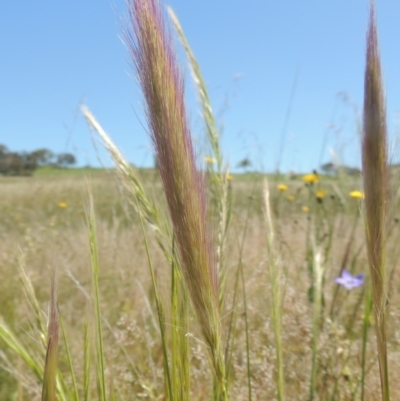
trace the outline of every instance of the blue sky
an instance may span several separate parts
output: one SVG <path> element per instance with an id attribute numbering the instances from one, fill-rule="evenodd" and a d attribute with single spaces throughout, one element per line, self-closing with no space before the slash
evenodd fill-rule
<path id="1" fill-rule="evenodd" d="M 251 0 L 214 1 L 210 0 L 171 0 L 167 3 L 176 12 L 202 70 L 222 133 L 221 141 L 226 159 L 233 170 L 240 160 L 246 157 L 251 159 L 255 168 L 273 171 L 279 163 L 282 170 L 308 171 L 332 159 L 332 150 L 339 160 L 353 166 L 360 166 L 359 138 L 357 132 L 357 119 L 362 109 L 365 39 L 368 8 L 368 0 L 281 1 Z M 94 147 L 86 124 L 78 106 L 85 102 L 128 160 L 138 165 L 150 166 L 153 161 L 150 141 L 143 127 L 145 123 L 141 96 L 126 49 L 120 38 L 126 6 L 124 1 L 70 0 L 29 2 L 16 0 L 2 4 L 2 22 L 0 26 L 0 141 L 14 151 L 29 151 L 43 147 L 59 152 L 74 152 L 81 164 L 99 165 L 98 156 L 109 166 L 109 161 L 103 151 Z M 389 137 L 391 142 L 391 158 L 398 160 L 394 146 L 399 133 L 400 91 L 400 51 L 398 39 L 400 35 L 400 2 L 396 0 L 378 1 L 377 12 L 380 45 L 387 103 Z M 194 86 L 179 42 L 176 46 L 186 77 L 188 112 L 196 147 L 200 153 L 204 152 L 204 132 Z"/>

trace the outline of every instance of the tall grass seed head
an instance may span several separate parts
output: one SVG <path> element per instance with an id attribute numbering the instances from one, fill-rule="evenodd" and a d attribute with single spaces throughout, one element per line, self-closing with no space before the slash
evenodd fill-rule
<path id="1" fill-rule="evenodd" d="M 218 277 L 211 245 L 211 238 L 207 228 L 204 177 L 196 168 L 194 153 L 190 132 L 186 117 L 184 94 L 184 82 L 173 49 L 171 36 L 166 26 L 159 2 L 155 0 L 130 0 L 129 6 L 131 27 L 125 34 L 145 101 L 145 108 L 150 134 L 156 153 L 158 165 L 179 251 L 183 274 L 206 341 L 212 350 L 215 345 L 219 322 L 219 298 Z"/>

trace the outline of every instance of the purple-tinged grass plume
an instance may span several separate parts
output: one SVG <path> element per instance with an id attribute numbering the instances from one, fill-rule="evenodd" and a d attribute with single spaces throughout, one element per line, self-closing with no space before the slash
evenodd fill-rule
<path id="1" fill-rule="evenodd" d="M 225 261 L 225 251 L 228 227 L 229 227 L 231 212 L 231 192 L 229 182 L 229 170 L 224 167 L 224 161 L 220 146 L 219 135 L 219 130 L 216 122 L 207 88 L 201 72 L 200 67 L 190 46 L 186 38 L 180 23 L 172 8 L 168 7 L 168 13 L 179 39 L 185 50 L 192 73 L 193 81 L 197 89 L 198 94 L 207 136 L 211 151 L 210 156 L 206 156 L 204 160 L 207 166 L 207 183 L 210 190 L 211 200 L 217 206 L 218 214 L 217 245 L 216 251 L 217 259 L 217 269 L 219 282 L 220 304 L 221 310 L 224 309 L 226 298 L 226 287 L 228 271 Z"/>
<path id="2" fill-rule="evenodd" d="M 372 297 L 376 322 L 377 340 L 382 392 L 382 400 L 389 400 L 389 377 L 387 360 L 386 337 L 386 324 L 385 320 L 387 295 L 386 289 L 385 246 L 385 223 L 388 186 L 387 155 L 386 115 L 383 91 L 374 4 L 371 0 L 369 25 L 367 35 L 367 45 L 364 94 L 363 132 L 362 149 L 363 180 L 365 197 L 365 227 L 372 288 Z"/>
<path id="3" fill-rule="evenodd" d="M 218 277 L 211 248 L 211 240 L 206 225 L 206 203 L 203 178 L 196 167 L 190 132 L 186 117 L 184 98 L 184 83 L 174 53 L 170 35 L 164 23 L 164 17 L 157 0 L 130 0 L 129 7 L 131 29 L 126 35 L 129 47 L 146 104 L 146 112 L 150 133 L 155 149 L 160 172 L 179 251 L 182 270 L 200 325 L 205 341 L 210 350 L 211 360 L 219 390 L 219 398 L 226 399 L 225 370 L 221 342 Z"/>

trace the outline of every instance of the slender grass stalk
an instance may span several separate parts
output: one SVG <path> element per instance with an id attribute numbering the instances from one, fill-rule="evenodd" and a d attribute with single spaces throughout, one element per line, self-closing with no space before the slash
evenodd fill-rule
<path id="1" fill-rule="evenodd" d="M 233 289 L 233 298 L 232 303 L 233 307 L 229 315 L 230 315 L 229 323 L 227 329 L 227 336 L 225 350 L 226 379 L 227 385 L 227 392 L 229 387 L 230 381 L 230 377 L 232 369 L 232 361 L 235 342 L 237 329 L 236 330 L 236 325 L 238 313 L 236 304 L 237 300 L 239 284 L 240 274 L 240 269 L 241 261 L 239 261 L 235 276 L 235 283 Z"/>
<path id="2" fill-rule="evenodd" d="M 247 231 L 250 223 L 251 210 L 253 209 L 254 194 L 256 190 L 256 184 L 255 181 L 249 196 L 250 201 L 247 206 L 246 215 L 244 222 L 244 226 L 241 238 L 239 238 L 239 231 L 237 225 L 235 225 L 235 231 L 238 251 L 238 261 L 233 289 L 232 309 L 229 313 L 229 322 L 227 325 L 227 329 L 225 351 L 226 371 L 226 375 L 227 389 L 230 382 L 230 377 L 232 369 L 232 360 L 235 347 L 236 333 L 238 330 L 236 326 L 238 311 L 237 299 L 239 295 L 239 284 L 241 280 L 244 284 L 244 279 L 241 274 L 243 269 L 243 260 L 244 246 L 247 235 Z M 252 393 L 251 384 L 251 371 L 250 348 L 250 342 L 248 332 L 248 325 L 246 325 L 246 342 L 247 378 L 248 391 L 249 395 Z M 247 317 L 247 303 L 243 302 L 244 309 L 243 313 Z M 242 291 L 244 297 L 246 297 L 246 292 L 244 287 Z"/>
<path id="3" fill-rule="evenodd" d="M 67 354 L 68 363 L 72 381 L 73 391 L 69 391 L 70 397 L 68 398 L 71 398 L 77 401 L 79 401 L 79 394 L 77 386 L 76 377 L 74 368 L 71 355 L 70 349 L 66 334 L 65 329 L 63 322 L 62 318 L 60 321 L 64 342 L 64 346 Z"/>
<path id="4" fill-rule="evenodd" d="M 44 369 L 42 393 L 42 401 L 56 401 L 57 383 L 57 370 L 58 350 L 59 328 L 59 320 L 56 300 L 57 294 L 55 271 L 53 269 L 51 281 L 51 291 L 50 310 L 48 327 L 46 359 Z"/>
<path id="5" fill-rule="evenodd" d="M 272 313 L 277 363 L 277 396 L 279 401 L 283 401 L 284 397 L 283 357 L 282 334 L 282 307 L 281 284 L 281 267 L 275 243 L 275 233 L 271 210 L 270 203 L 270 196 L 268 183 L 266 179 L 264 182 L 264 193 L 265 211 L 268 228 L 268 258 L 269 274 L 271 282 L 272 294 Z"/>
<path id="6" fill-rule="evenodd" d="M 206 204 L 203 178 L 196 168 L 193 148 L 188 124 L 186 118 L 183 81 L 174 54 L 169 33 L 164 25 L 164 18 L 157 0 L 132 0 L 129 5 L 131 30 L 126 32 L 126 37 L 146 103 L 146 112 L 150 134 L 156 150 L 157 160 L 179 251 L 181 269 L 209 352 L 210 360 L 218 387 L 218 399 L 227 400 L 224 357 L 221 345 L 222 340 L 220 319 L 218 275 L 211 249 L 211 239 L 206 226 Z"/>
<path id="7" fill-rule="evenodd" d="M 320 330 L 321 313 L 322 303 L 322 288 L 324 273 L 322 262 L 322 252 L 318 249 L 314 249 L 313 254 L 314 254 L 313 269 L 313 304 L 314 308 L 313 315 L 312 332 L 313 336 L 312 345 L 312 365 L 311 369 L 310 392 L 309 401 L 313 401 L 316 394 L 318 364 L 317 360 L 318 348 L 318 342 Z"/>
<path id="8" fill-rule="evenodd" d="M 308 291 L 308 295 L 310 302 L 313 302 L 313 294 L 314 290 L 313 285 L 314 285 L 313 274 L 313 266 L 314 262 L 313 245 L 311 240 L 311 236 L 313 224 L 315 220 L 314 211 L 312 208 L 307 215 L 306 238 L 306 242 L 305 246 L 306 252 L 307 270 L 309 275 L 311 279 L 311 285 Z M 308 184 L 307 188 L 308 192 L 308 205 L 312 204 L 314 196 L 312 190 Z M 299 271 L 296 279 L 298 279 L 301 271 Z"/>
<path id="9" fill-rule="evenodd" d="M 83 401 L 90 401 L 90 384 L 91 362 L 91 343 L 90 328 L 89 324 L 88 319 L 85 319 L 84 326 L 84 352 L 83 365 L 84 363 L 83 370 Z"/>
<path id="10" fill-rule="evenodd" d="M 164 373 L 165 378 L 165 382 L 166 398 L 170 400 L 174 400 L 174 394 L 172 390 L 171 376 L 168 362 L 167 343 L 165 328 L 165 314 L 163 304 L 158 292 L 157 285 L 155 277 L 153 265 L 151 259 L 147 237 L 145 230 L 142 216 L 140 214 L 140 219 L 141 227 L 145 245 L 147 261 L 149 266 L 153 288 L 153 292 L 155 297 L 157 311 L 159 327 L 161 336 L 163 353 Z"/>
<path id="11" fill-rule="evenodd" d="M 243 295 L 244 311 L 245 328 L 246 340 L 246 355 L 247 371 L 248 393 L 248 401 L 252 401 L 252 396 L 251 373 L 250 350 L 250 344 L 248 318 L 247 298 L 246 293 L 246 289 L 243 271 L 243 265 L 244 264 L 240 263 L 240 272 L 242 288 Z"/>
<path id="12" fill-rule="evenodd" d="M 387 204 L 388 181 L 387 160 L 386 115 L 383 90 L 375 14 L 374 1 L 371 1 L 367 40 L 366 63 L 364 89 L 364 104 L 363 127 L 362 154 L 363 179 L 365 199 L 365 227 L 372 288 L 372 298 L 376 324 L 377 344 L 379 360 L 382 396 L 382 400 L 386 401 L 390 400 L 389 389 L 389 378 L 386 341 L 386 313 L 387 291 L 385 256 L 385 246 L 386 240 L 385 223 Z"/>
<path id="13" fill-rule="evenodd" d="M 100 307 L 99 284 L 99 269 L 98 250 L 95 215 L 93 198 L 90 192 L 89 195 L 89 207 L 88 214 L 89 236 L 91 263 L 92 282 L 93 300 L 95 316 L 96 340 L 96 350 L 97 364 L 96 368 L 97 378 L 97 388 L 99 401 L 106 401 L 105 367 L 103 339 L 102 332 L 102 323 Z"/>
<path id="14" fill-rule="evenodd" d="M 239 251 L 238 260 L 238 264 L 235 277 L 235 283 L 233 287 L 233 291 L 232 308 L 231 312 L 229 313 L 230 317 L 229 322 L 227 329 L 227 335 L 225 351 L 226 370 L 227 386 L 229 385 L 229 381 L 230 375 L 232 368 L 232 360 L 234 348 L 236 329 L 236 325 L 238 312 L 237 303 L 237 299 L 239 291 L 239 284 L 241 276 L 241 272 L 243 267 L 243 251 L 246 234 L 249 222 L 250 212 L 250 205 L 247 211 L 244 227 L 243 234 L 240 242 L 238 231 L 236 234 L 237 243 Z M 249 363 L 247 369 L 248 382 L 248 386 L 251 386 L 250 378 Z M 247 314 L 246 304 L 245 307 L 244 313 Z M 249 387 L 249 394 L 251 391 Z"/>
<path id="15" fill-rule="evenodd" d="M 368 288 L 365 295 L 364 317 L 363 319 L 362 342 L 362 352 L 361 375 L 361 401 L 365 401 L 365 388 L 366 366 L 366 353 L 368 338 L 368 333 L 370 325 L 370 318 L 372 310 L 372 301 L 371 292 L 369 288 Z"/>
<path id="16" fill-rule="evenodd" d="M 345 249 L 337 276 L 337 277 L 341 276 L 343 270 L 347 267 L 350 254 L 355 236 L 356 228 L 357 228 L 360 215 L 360 211 L 358 209 L 354 217 L 351 229 L 349 238 Z M 332 300 L 329 314 L 331 319 L 335 318 L 339 312 L 342 305 L 342 303 L 338 304 L 337 300 L 340 289 L 341 290 L 340 286 L 336 286 Z"/>
<path id="17" fill-rule="evenodd" d="M 37 360 L 35 356 L 29 352 L 29 350 L 23 345 L 12 331 L 1 318 L 0 320 L 0 338 L 6 345 L 6 346 L 17 354 L 31 370 L 39 381 L 41 382 L 43 378 L 43 364 Z"/>
<path id="18" fill-rule="evenodd" d="M 19 277 L 22 283 L 24 291 L 30 307 L 34 313 L 35 319 L 36 327 L 39 332 L 42 345 L 46 348 L 47 347 L 46 340 L 46 326 L 43 317 L 43 312 L 39 305 L 35 292 L 30 279 L 26 272 L 25 265 L 25 257 L 21 250 L 18 255 L 18 265 Z"/>

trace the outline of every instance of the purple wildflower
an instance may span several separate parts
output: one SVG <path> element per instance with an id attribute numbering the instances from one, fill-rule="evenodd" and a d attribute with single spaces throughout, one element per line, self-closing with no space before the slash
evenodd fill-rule
<path id="1" fill-rule="evenodd" d="M 357 287 L 361 286 L 364 282 L 364 275 L 363 273 L 356 275 L 358 276 L 353 277 L 349 271 L 345 269 L 343 269 L 341 276 L 335 279 L 335 283 L 343 285 L 346 289 L 350 290 Z"/>

